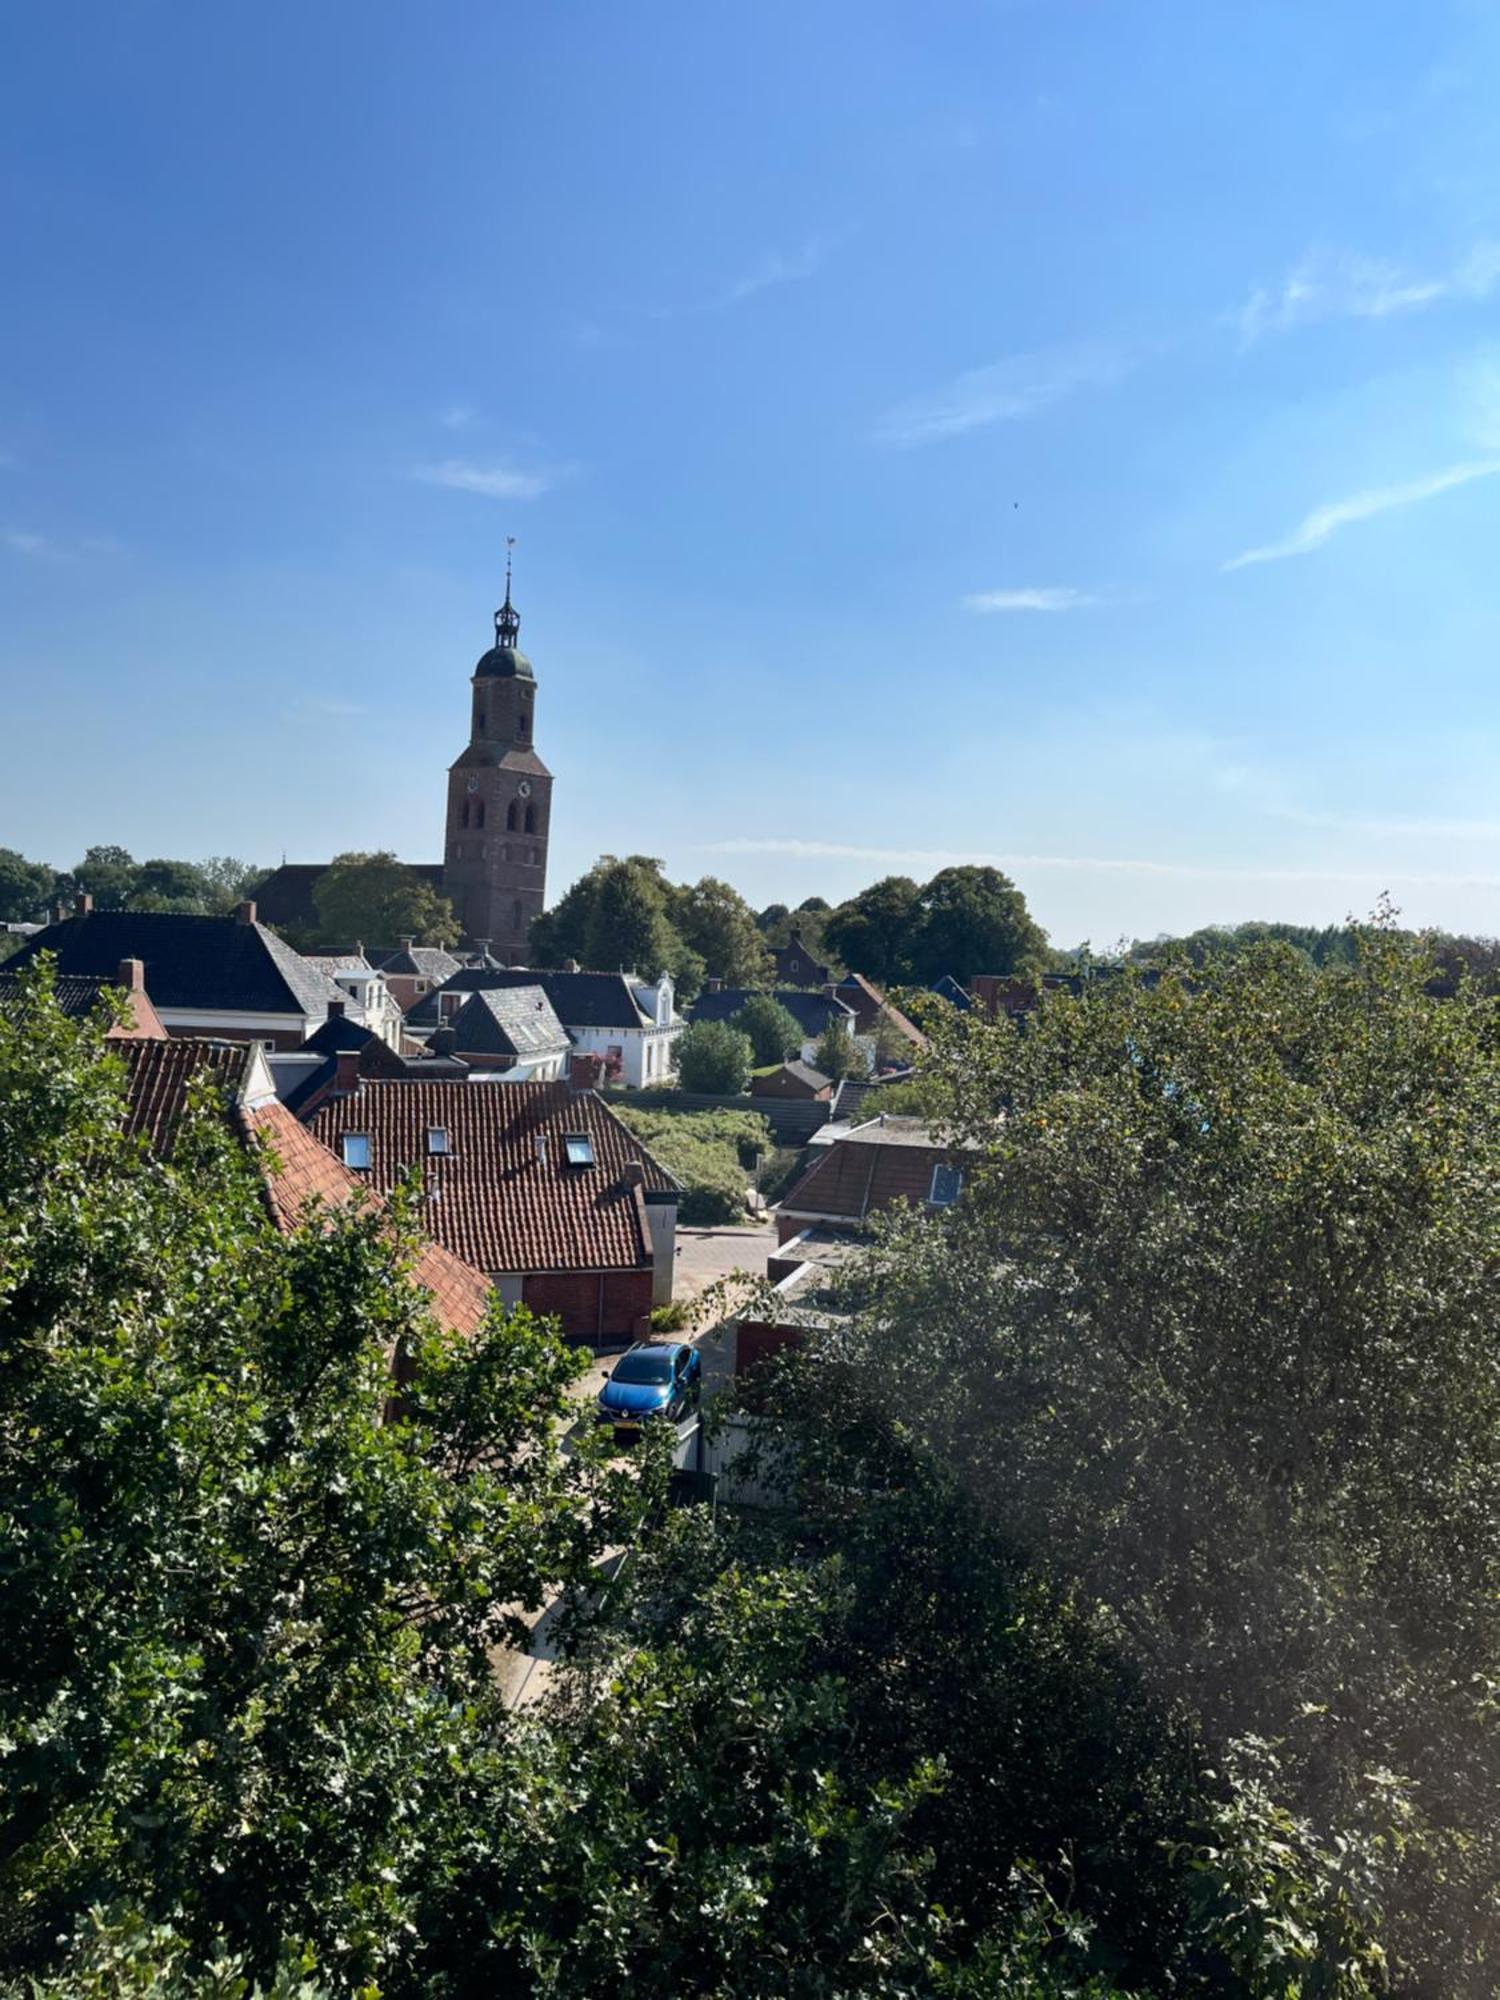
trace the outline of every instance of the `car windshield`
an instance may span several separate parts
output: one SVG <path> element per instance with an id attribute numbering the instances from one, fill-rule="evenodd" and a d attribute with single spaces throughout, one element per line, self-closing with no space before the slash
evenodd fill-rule
<path id="1" fill-rule="evenodd" d="M 670 1357 L 662 1354 L 626 1354 L 615 1369 L 613 1379 L 624 1384 L 664 1384 L 670 1381 L 672 1370 Z"/>

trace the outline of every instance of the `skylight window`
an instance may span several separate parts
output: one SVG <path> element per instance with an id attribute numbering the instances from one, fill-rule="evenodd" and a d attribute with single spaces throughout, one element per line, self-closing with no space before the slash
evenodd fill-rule
<path id="1" fill-rule="evenodd" d="M 590 1167 L 596 1164 L 591 1137 L 586 1134 L 569 1134 L 564 1136 L 564 1145 L 567 1162 L 570 1166 L 581 1167 Z"/>
<path id="2" fill-rule="evenodd" d="M 346 1133 L 342 1140 L 342 1154 L 344 1166 L 359 1171 L 367 1171 L 370 1166 L 370 1137 L 363 1133 Z"/>
<path id="3" fill-rule="evenodd" d="M 440 1127 L 432 1127 L 427 1129 L 427 1151 L 429 1155 L 438 1156 L 447 1155 L 450 1151 L 448 1128 Z"/>
<path id="4" fill-rule="evenodd" d="M 941 1207 L 949 1206 L 956 1202 L 962 1189 L 963 1175 L 960 1169 L 950 1165 L 939 1163 L 933 1169 L 929 1198 L 930 1205 Z"/>

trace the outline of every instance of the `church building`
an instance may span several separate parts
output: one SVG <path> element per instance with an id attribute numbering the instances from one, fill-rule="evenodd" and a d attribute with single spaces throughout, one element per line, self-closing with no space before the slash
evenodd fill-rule
<path id="1" fill-rule="evenodd" d="M 510 564 L 507 560 L 505 601 L 494 618 L 494 644 L 479 658 L 471 677 L 469 741 L 449 770 L 443 860 L 438 864 L 411 864 L 413 871 L 451 900 L 466 946 L 484 946 L 501 963 L 525 964 L 531 922 L 544 908 L 553 777 L 533 747 L 537 684 L 532 665 L 518 645 L 520 618 L 512 604 Z M 259 920 L 293 932 L 313 932 L 319 925 L 313 889 L 328 863 L 283 863 L 256 889 Z M 370 939 L 372 945 L 397 944 L 396 939 Z"/>

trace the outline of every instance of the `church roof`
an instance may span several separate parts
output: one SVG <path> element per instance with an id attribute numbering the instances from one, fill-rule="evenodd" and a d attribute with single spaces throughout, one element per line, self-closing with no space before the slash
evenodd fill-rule
<path id="1" fill-rule="evenodd" d="M 495 645 L 481 656 L 474 669 L 474 678 L 511 678 L 533 681 L 535 677 L 530 661 L 518 647 Z"/>

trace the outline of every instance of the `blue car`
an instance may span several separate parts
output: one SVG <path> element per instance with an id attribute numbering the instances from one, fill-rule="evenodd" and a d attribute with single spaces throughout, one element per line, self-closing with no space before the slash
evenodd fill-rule
<path id="1" fill-rule="evenodd" d="M 647 1342 L 634 1344 L 620 1359 L 598 1398 L 597 1419 L 620 1426 L 637 1426 L 649 1418 L 662 1417 L 678 1423 L 698 1404 L 701 1388 L 701 1357 L 693 1347 L 680 1342 Z"/>

